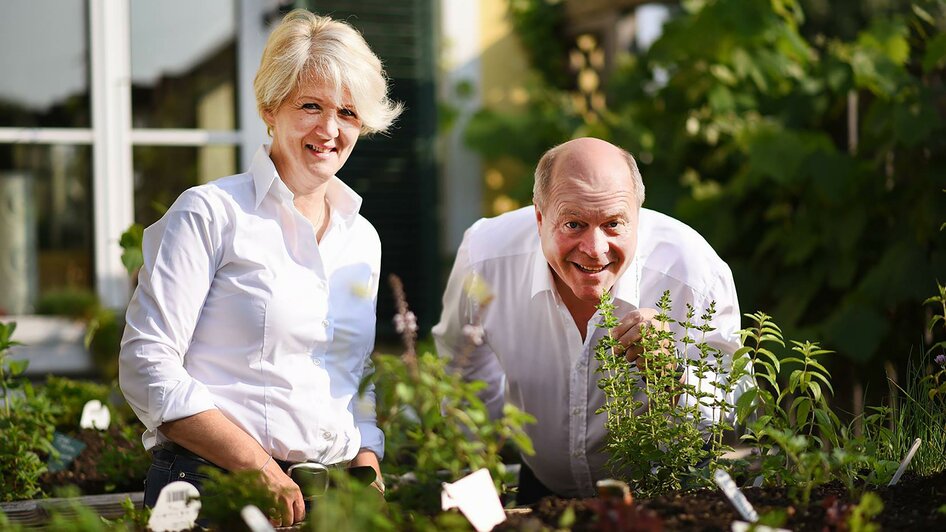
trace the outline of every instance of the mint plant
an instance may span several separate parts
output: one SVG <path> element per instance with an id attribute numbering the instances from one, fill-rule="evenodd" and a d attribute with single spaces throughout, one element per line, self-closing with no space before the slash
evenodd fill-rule
<path id="1" fill-rule="evenodd" d="M 744 347 L 736 352 L 747 356 L 753 372 L 755 385 L 743 393 L 736 405 L 737 422 L 748 427 L 741 439 L 759 450 L 762 479 L 767 483 L 788 486 L 790 497 L 807 506 L 813 487 L 837 478 L 852 492 L 858 491 L 865 481 L 878 484 L 888 481 L 897 465 L 881 454 L 881 449 L 890 448 L 891 431 L 883 426 L 887 410 L 878 408 L 864 418 L 865 435 L 857 438 L 851 436 L 852 430 L 843 426 L 827 400 L 833 392 L 829 372 L 820 360 L 831 352 L 820 347 L 817 343 L 792 341 L 790 351 L 794 355 L 779 359 L 773 349 L 786 347 L 781 330 L 766 314 L 759 312 L 747 316 L 755 323 L 742 331 Z M 788 372 L 787 383 L 783 388 L 780 378 L 784 372 Z"/>

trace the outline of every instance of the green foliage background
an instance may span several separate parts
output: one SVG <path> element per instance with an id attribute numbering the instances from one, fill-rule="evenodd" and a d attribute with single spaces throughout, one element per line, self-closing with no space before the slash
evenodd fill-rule
<path id="1" fill-rule="evenodd" d="M 946 135 L 944 130 L 946 43 L 946 4 L 942 0 L 843 2 L 780 0 L 683 0 L 660 38 L 646 53 L 623 57 L 607 81 L 608 109 L 590 124 L 572 109 L 554 60 L 539 63 L 529 105 L 519 114 L 479 112 L 465 132 L 468 144 L 490 161 L 512 159 L 531 169 L 545 148 L 576 136 L 593 135 L 623 146 L 638 157 L 647 187 L 647 207 L 679 217 L 703 234 L 733 269 L 744 311 L 766 310 L 794 336 L 811 338 L 861 364 L 919 354 L 927 318 L 921 304 L 946 274 L 946 236 L 938 230 L 946 213 Z M 510 0 L 510 13 L 517 32 L 533 36 L 559 27 L 563 4 L 546 0 Z M 531 176 L 525 174 L 509 180 L 517 184 L 507 192 L 528 203 L 531 193 Z M 857 146 L 848 141 L 849 99 L 857 111 Z M 541 55 L 539 39 L 523 39 L 530 58 Z M 544 21 L 558 24 L 541 29 L 526 26 Z"/>

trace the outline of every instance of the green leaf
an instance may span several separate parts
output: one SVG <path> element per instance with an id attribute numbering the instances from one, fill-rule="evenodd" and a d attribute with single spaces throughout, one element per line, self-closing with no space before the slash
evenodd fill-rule
<path id="1" fill-rule="evenodd" d="M 816 382 L 811 381 L 808 385 L 811 392 L 812 399 L 816 402 L 820 402 L 822 395 L 822 391 L 820 385 Z"/>
<path id="2" fill-rule="evenodd" d="M 414 397 L 414 388 L 411 386 L 404 382 L 398 382 L 395 386 L 395 388 L 398 398 L 402 401 L 409 404 L 413 401 Z"/>
<path id="3" fill-rule="evenodd" d="M 758 388 L 750 388 L 741 395 L 737 401 L 736 406 L 736 415 L 739 422 L 744 422 L 748 415 L 751 414 L 754 409 L 754 402 L 758 394 Z"/>
<path id="4" fill-rule="evenodd" d="M 810 401 L 806 400 L 799 404 L 798 408 L 796 412 L 796 423 L 803 425 L 807 424 L 812 405 L 811 405 Z"/>
<path id="5" fill-rule="evenodd" d="M 144 227 L 140 224 L 133 224 L 121 235 L 119 243 L 123 250 L 121 258 L 123 264 L 130 275 L 143 265 L 143 251 L 142 253 Z"/>
<path id="6" fill-rule="evenodd" d="M 828 388 L 833 395 L 834 393 L 833 388 L 830 382 L 824 375 L 814 372 L 810 374 L 815 378 L 816 378 L 823 382 Z M 810 385 L 816 385 L 817 383 L 811 381 Z M 820 386 L 819 389 L 820 391 Z"/>
<path id="7" fill-rule="evenodd" d="M 29 360 L 10 360 L 7 362 L 10 370 L 10 377 L 16 377 L 22 374 L 27 368 L 29 364 Z"/>
<path id="8" fill-rule="evenodd" d="M 882 340 L 889 331 L 889 322 L 873 308 L 867 305 L 854 303 L 853 299 L 850 304 L 841 307 L 828 318 L 825 324 L 826 333 L 831 342 L 850 359 L 857 361 L 867 361 L 873 358 Z"/>
<path id="9" fill-rule="evenodd" d="M 927 43 L 926 50 L 923 60 L 923 70 L 928 73 L 943 66 L 946 62 L 946 33 L 940 33 Z"/>

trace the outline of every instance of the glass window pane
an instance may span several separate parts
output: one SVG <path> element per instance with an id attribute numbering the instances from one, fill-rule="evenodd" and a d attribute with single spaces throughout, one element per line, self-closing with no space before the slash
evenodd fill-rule
<path id="1" fill-rule="evenodd" d="M 87 8 L 85 0 L 14 0 L 3 2 L 0 18 L 0 121 L 0 127 L 90 127 L 89 68 Z"/>
<path id="2" fill-rule="evenodd" d="M 33 312 L 40 297 L 65 290 L 91 290 L 93 285 L 93 237 L 91 176 L 92 150 L 90 146 L 13 144 L 0 146 L 0 260 L 0 314 L 21 314 Z"/>
<path id="3" fill-rule="evenodd" d="M 177 128 L 236 129 L 236 9 L 234 0 L 166 0 L 159 2 L 151 0 L 131 0 L 131 51 L 133 128 Z"/>
<path id="4" fill-rule="evenodd" d="M 152 146 L 136 146 L 133 150 L 133 159 L 135 179 L 135 221 L 146 226 L 156 221 L 185 189 L 219 178 L 237 173 L 238 159 L 238 148 L 231 146 L 180 147 Z"/>

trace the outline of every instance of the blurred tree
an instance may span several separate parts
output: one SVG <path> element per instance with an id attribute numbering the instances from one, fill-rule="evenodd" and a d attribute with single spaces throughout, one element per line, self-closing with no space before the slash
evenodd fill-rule
<path id="1" fill-rule="evenodd" d="M 568 95 L 546 84 L 532 96 L 527 115 L 511 116 L 481 111 L 466 130 L 468 143 L 487 158 L 519 158 L 529 169 L 545 148 L 578 135 L 595 135 L 627 148 L 639 158 L 647 187 L 647 206 L 679 217 L 705 235 L 733 269 L 744 311 L 764 309 L 788 330 L 790 336 L 817 339 L 856 362 L 908 356 L 922 337 L 926 320 L 921 303 L 946 271 L 946 235 L 938 231 L 946 209 L 946 137 L 945 125 L 946 5 L 942 0 L 833 2 L 830 18 L 819 0 L 688 0 L 657 42 L 640 56 L 623 58 L 610 77 L 607 109 L 594 124 L 585 122 L 568 104 Z M 521 199 L 528 201 L 531 190 L 520 186 Z M 818 15 L 807 22 L 803 6 Z"/>

